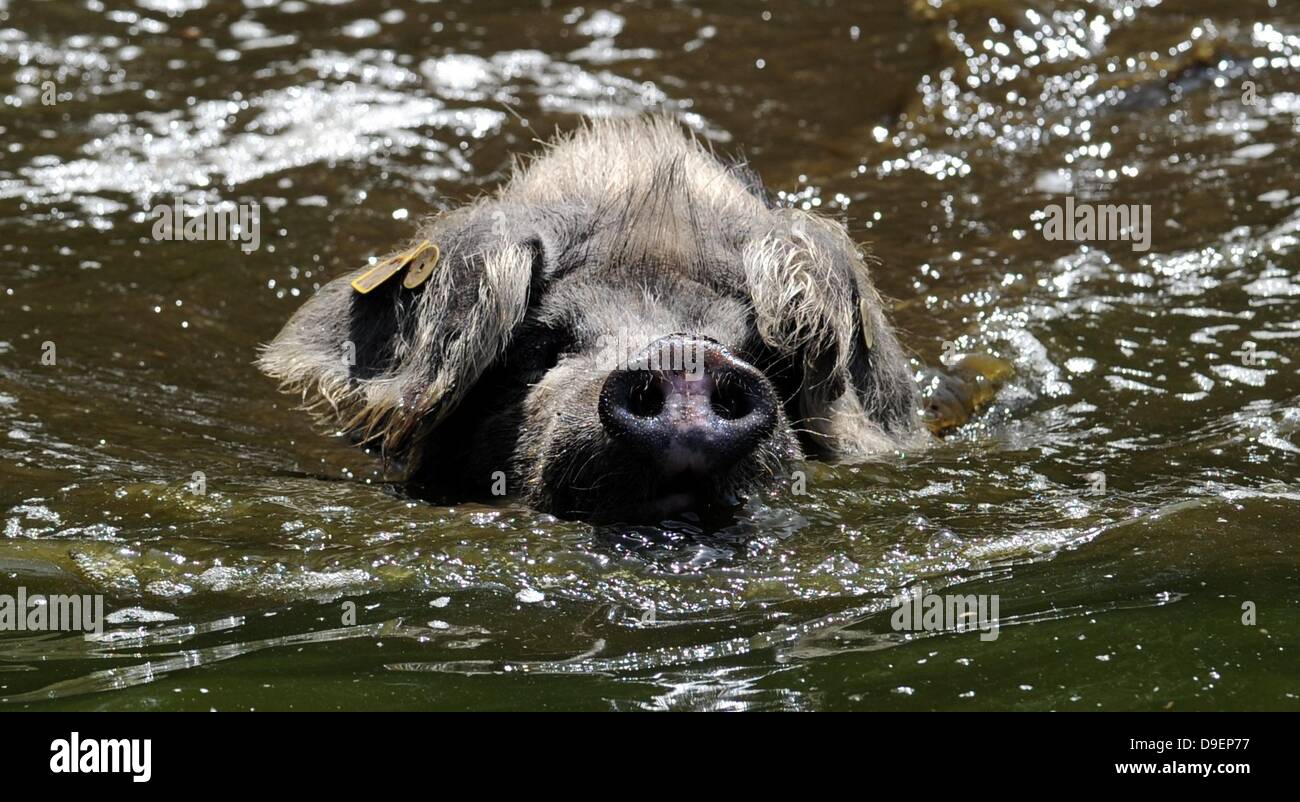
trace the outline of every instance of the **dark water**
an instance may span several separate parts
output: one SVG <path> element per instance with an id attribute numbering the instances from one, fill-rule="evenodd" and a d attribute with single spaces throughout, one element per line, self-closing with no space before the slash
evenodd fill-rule
<path id="1" fill-rule="evenodd" d="M 173 0 L 0 3 L 0 593 L 105 593 L 112 622 L 104 635 L 0 633 L 2 708 L 1188 709 L 1300 707 L 1300 379 L 1295 368 L 1300 327 L 1300 8 L 1288 0 L 899 0 L 892 2 L 419 3 Z M 733 527 L 704 536 L 686 522 L 660 533 L 568 523 L 517 506 L 438 508 L 381 482 L 370 459 L 319 433 L 251 364 L 257 349 L 322 281 L 407 238 L 416 219 L 493 187 L 517 153 L 583 117 L 656 111 L 673 111 L 724 151 L 745 154 L 785 202 L 841 216 L 883 261 L 875 276 L 920 364 L 935 364 L 947 341 L 1012 360 L 1018 375 L 990 411 L 933 449 L 862 466 L 808 465 L 808 495 L 779 491 L 752 500 Z M 1042 210 L 1068 195 L 1081 202 L 1151 205 L 1151 248 L 1045 240 Z M 148 210 L 179 198 L 190 204 L 260 204 L 261 248 L 247 255 L 231 242 L 155 242 Z M 992 642 L 972 632 L 894 632 L 891 598 L 914 588 L 999 596 L 1001 631 Z"/>

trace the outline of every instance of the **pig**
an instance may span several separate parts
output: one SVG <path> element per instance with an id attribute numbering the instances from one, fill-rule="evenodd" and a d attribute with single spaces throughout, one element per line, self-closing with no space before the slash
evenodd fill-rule
<path id="1" fill-rule="evenodd" d="M 860 461 L 919 445 L 928 437 L 917 413 L 917 382 L 871 278 L 875 264 L 831 218 L 773 204 L 757 176 L 744 164 L 727 161 L 670 118 L 592 121 L 552 141 L 493 194 L 426 222 L 392 265 L 405 269 L 385 279 L 366 266 L 323 285 L 260 353 L 259 366 L 334 430 L 377 452 L 396 476 L 465 500 L 508 494 L 539 510 L 574 518 L 648 520 L 695 510 L 725 509 L 784 480 L 804 458 Z"/>

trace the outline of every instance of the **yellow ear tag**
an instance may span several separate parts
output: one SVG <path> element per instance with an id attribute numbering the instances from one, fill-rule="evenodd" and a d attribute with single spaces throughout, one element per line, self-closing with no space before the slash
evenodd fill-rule
<path id="1" fill-rule="evenodd" d="M 414 258 L 431 245 L 426 239 L 418 245 L 405 251 L 393 255 L 382 260 L 372 268 L 354 279 L 350 282 L 353 289 L 362 294 L 367 294 L 380 286 L 402 269 Z"/>
<path id="2" fill-rule="evenodd" d="M 408 289 L 415 289 L 425 282 L 432 273 L 440 258 L 440 249 L 435 245 L 430 245 L 426 240 L 417 251 L 403 280 L 403 286 Z"/>

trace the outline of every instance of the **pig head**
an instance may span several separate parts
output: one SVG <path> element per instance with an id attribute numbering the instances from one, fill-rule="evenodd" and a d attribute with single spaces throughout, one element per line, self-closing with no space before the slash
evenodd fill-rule
<path id="1" fill-rule="evenodd" d="M 577 517 L 645 519 L 737 500 L 778 480 L 804 456 L 859 461 L 922 438 L 916 411 L 916 385 L 871 280 L 867 261 L 839 224 L 803 211 L 774 207 L 748 169 L 723 162 L 669 119 L 595 122 L 554 142 L 493 195 L 425 223 L 411 244 L 430 242 L 440 252 L 431 274 L 411 289 L 399 274 L 362 294 L 350 284 L 366 267 L 328 283 L 300 308 L 260 356 L 259 367 L 297 393 L 333 428 L 374 449 L 404 476 L 468 497 L 488 497 L 503 490 L 540 509 Z"/>

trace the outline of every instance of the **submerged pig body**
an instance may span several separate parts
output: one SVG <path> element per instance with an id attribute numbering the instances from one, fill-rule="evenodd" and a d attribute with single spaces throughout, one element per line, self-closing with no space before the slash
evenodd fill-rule
<path id="1" fill-rule="evenodd" d="M 334 426 L 371 445 L 413 477 L 466 496 L 487 496 L 504 475 L 506 491 L 544 510 L 591 517 L 649 517 L 738 498 L 779 478 L 790 464 L 809 455 L 854 461 L 924 439 L 915 410 L 916 390 L 901 349 L 883 314 L 866 262 L 840 225 L 805 212 L 771 206 L 750 172 L 721 162 L 669 120 L 598 122 L 554 143 L 494 195 L 427 223 L 414 239 L 435 244 L 441 256 L 427 279 L 410 289 L 397 277 L 362 295 L 348 283 L 364 270 L 329 283 L 300 309 L 260 357 L 260 367 L 303 395 Z"/>

